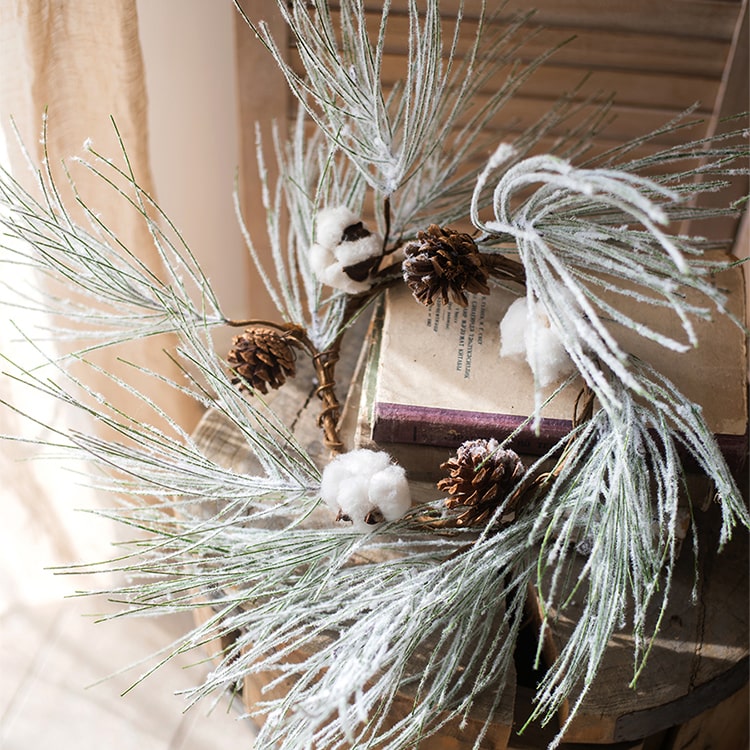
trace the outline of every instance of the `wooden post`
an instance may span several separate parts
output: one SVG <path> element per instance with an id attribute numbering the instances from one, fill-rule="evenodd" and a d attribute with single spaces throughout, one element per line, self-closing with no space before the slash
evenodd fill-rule
<path id="1" fill-rule="evenodd" d="M 256 123 L 260 126 L 265 162 L 271 183 L 278 177 L 272 144 L 272 129 L 275 122 L 283 135 L 287 126 L 291 95 L 283 75 L 270 54 L 238 12 L 235 17 L 235 39 L 237 62 L 239 130 L 239 186 L 240 204 L 244 221 L 253 239 L 265 268 L 273 277 L 271 256 L 266 233 L 265 211 L 262 200 L 262 189 L 256 165 Z M 241 5 L 248 18 L 254 21 L 263 19 L 268 25 L 275 39 L 285 45 L 284 40 L 288 38 L 287 28 L 275 4 L 266 0 L 242 0 Z M 256 268 L 251 269 L 251 298 L 249 302 L 249 317 L 276 320 L 278 314 Z"/>

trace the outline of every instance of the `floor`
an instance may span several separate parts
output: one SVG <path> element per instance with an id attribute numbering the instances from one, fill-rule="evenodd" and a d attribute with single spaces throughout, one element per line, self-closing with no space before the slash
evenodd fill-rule
<path id="1" fill-rule="evenodd" d="M 86 581 L 54 574 L 46 568 L 77 559 L 95 559 L 111 546 L 106 521 L 73 511 L 71 503 L 44 507 L 42 497 L 34 495 L 36 507 L 29 508 L 7 484 L 10 470 L 4 454 L 0 456 L 0 588 L 0 749 L 5 750 L 102 750 L 190 750 L 251 749 L 254 742 L 251 727 L 224 698 L 215 708 L 203 703 L 185 712 L 185 698 L 175 694 L 197 683 L 207 668 L 205 664 L 192 665 L 196 658 L 171 661 L 131 691 L 122 695 L 151 661 L 116 676 L 109 676 L 165 647 L 190 625 L 190 618 L 125 618 L 97 623 L 93 615 L 107 605 L 100 597 L 68 597 Z"/>
<path id="2" fill-rule="evenodd" d="M 238 718 L 238 713 L 223 701 L 210 712 L 200 705 L 184 713 L 184 701 L 174 693 L 191 685 L 198 676 L 193 669 L 185 670 L 187 661 L 169 664 L 125 696 L 120 693 L 130 685 L 133 675 L 122 675 L 98 682 L 131 661 L 152 653 L 178 631 L 179 622 L 137 621 L 124 620 L 97 625 L 84 616 L 90 603 L 78 601 L 17 608 L 5 612 L 0 620 L 0 747 L 4 750 L 41 750 L 45 748 L 87 750 L 204 750 L 252 748 L 251 728 Z"/>

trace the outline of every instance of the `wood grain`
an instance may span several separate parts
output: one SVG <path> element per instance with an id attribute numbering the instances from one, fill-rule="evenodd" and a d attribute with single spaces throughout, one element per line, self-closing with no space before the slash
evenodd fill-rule
<path id="1" fill-rule="evenodd" d="M 633 638 L 625 631 L 614 634 L 598 675 L 566 736 L 566 741 L 603 743 L 639 739 L 684 722 L 733 694 L 747 681 L 748 637 L 748 553 L 747 534 L 739 533 L 720 555 L 716 552 L 718 545 L 717 531 L 718 527 L 717 508 L 698 517 L 700 540 L 698 556 L 699 577 L 695 603 L 693 599 L 693 554 L 689 548 L 682 553 L 670 593 L 670 599 L 646 666 L 634 687 L 629 687 L 633 676 Z M 560 651 L 581 614 L 584 592 L 576 603 L 553 624 Z"/>

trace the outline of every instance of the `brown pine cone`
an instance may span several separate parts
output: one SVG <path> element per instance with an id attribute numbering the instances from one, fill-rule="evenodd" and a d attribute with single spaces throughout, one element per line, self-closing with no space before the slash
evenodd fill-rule
<path id="1" fill-rule="evenodd" d="M 490 293 L 487 281 L 489 275 L 476 244 L 470 235 L 450 228 L 444 228 L 433 224 L 425 231 L 419 232 L 416 239 L 407 243 L 404 248 L 405 258 L 402 264 L 403 277 L 416 299 L 424 305 L 430 305 L 437 295 L 446 303 L 451 299 L 462 307 L 468 304 L 466 293 Z"/>
<path id="2" fill-rule="evenodd" d="M 468 526 L 486 522 L 497 508 L 506 498 L 507 494 L 514 486 L 524 471 L 524 467 L 518 455 L 512 450 L 500 449 L 497 441 L 493 439 L 487 440 L 480 439 L 464 442 L 458 449 L 456 455 L 441 465 L 441 469 L 448 470 L 449 474 L 437 483 L 438 490 L 449 492 L 444 504 L 450 509 L 465 509 L 456 520 L 457 525 Z"/>
<path id="3" fill-rule="evenodd" d="M 268 388 L 277 389 L 286 381 L 287 377 L 294 377 L 296 370 L 294 348 L 301 348 L 300 342 L 289 332 L 281 332 L 272 328 L 260 326 L 246 329 L 243 334 L 233 338 L 232 347 L 227 358 L 232 370 L 237 376 L 232 382 L 240 385 L 241 390 L 258 391 L 264 394 L 268 393 Z"/>

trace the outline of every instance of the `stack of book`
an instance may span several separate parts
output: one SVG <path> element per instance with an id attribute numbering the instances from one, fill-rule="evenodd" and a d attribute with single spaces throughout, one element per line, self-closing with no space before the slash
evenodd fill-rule
<path id="1" fill-rule="evenodd" d="M 467 308 L 438 302 L 425 308 L 404 287 L 389 290 L 375 311 L 347 403 L 348 431 L 352 447 L 370 447 L 388 451 L 416 480 L 439 476 L 439 467 L 464 440 L 493 437 L 501 441 L 512 435 L 510 446 L 520 454 L 543 455 L 571 430 L 575 402 L 583 383 L 577 378 L 564 387 L 554 383 L 543 394 L 552 397 L 544 406 L 536 429 L 529 419 L 535 405 L 534 384 L 530 369 L 523 359 L 500 357 L 500 320 L 520 292 L 495 287 L 490 295 L 471 295 Z M 655 343 L 613 325 L 612 330 L 624 349 L 646 360 L 676 384 L 686 398 L 700 405 L 730 465 L 738 471 L 747 458 L 746 340 L 743 331 L 724 315 L 715 320 L 697 323 L 699 346 L 685 354 L 672 353 Z M 744 307 L 744 287 L 739 270 L 725 272 L 719 281 L 730 291 L 730 310 L 742 319 Z M 654 319 L 643 321 L 665 333 L 675 333 L 679 322 L 661 309 L 641 304 L 642 312 Z"/>

